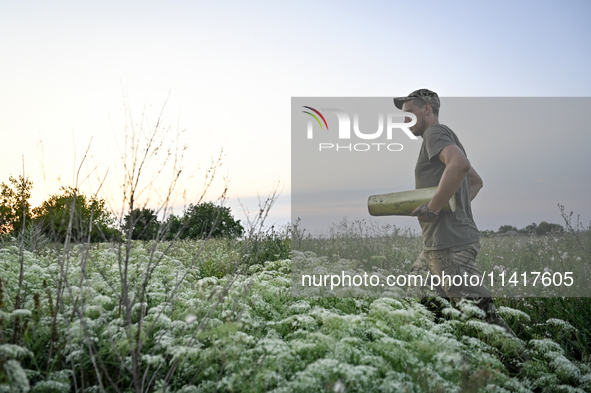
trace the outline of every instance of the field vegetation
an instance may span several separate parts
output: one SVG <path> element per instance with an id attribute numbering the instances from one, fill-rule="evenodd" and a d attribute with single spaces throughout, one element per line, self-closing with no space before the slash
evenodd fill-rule
<path id="1" fill-rule="evenodd" d="M 205 194 L 221 162 L 214 159 L 205 174 L 204 192 L 177 217 L 171 209 L 181 178 L 184 149 L 159 122 L 151 129 L 130 120 L 131 127 L 122 146 L 122 208 L 115 216 L 99 196 L 100 188 L 88 197 L 81 192 L 78 180 L 34 209 L 28 202 L 33 184 L 22 175 L 0 186 L 0 392 L 404 392 L 591 392 L 591 303 L 587 297 L 506 297 L 495 300 L 501 314 L 521 339 L 515 339 L 480 319 L 479 310 L 466 301 L 455 308 L 448 304 L 437 317 L 415 299 L 405 297 L 403 288 L 374 296 L 332 296 L 324 291 L 298 297 L 294 282 L 306 265 L 322 270 L 334 267 L 379 273 L 407 273 L 421 248 L 421 240 L 411 232 L 393 227 L 378 227 L 362 222 L 341 222 L 325 237 L 310 236 L 298 225 L 267 228 L 263 223 L 278 194 L 274 190 L 247 224 L 238 223 L 224 206 L 225 190 L 217 203 L 205 202 Z M 591 253 L 591 230 L 563 212 L 566 224 L 562 231 L 484 237 L 478 261 L 483 270 L 520 270 L 543 266 L 554 270 L 577 265 L 577 280 L 587 280 Z M 156 179 L 168 172 L 168 187 L 160 191 L 156 202 L 148 197 Z"/>
<path id="2" fill-rule="evenodd" d="M 175 241 L 132 241 L 128 262 L 128 283 L 135 298 L 127 313 L 121 288 L 121 259 L 127 243 L 72 244 L 69 249 L 54 244 L 33 250 L 22 249 L 18 238 L 5 236 L 0 251 L 1 389 L 7 391 L 150 391 L 189 392 L 240 391 L 439 392 L 465 391 L 578 392 L 591 391 L 590 340 L 591 303 L 588 298 L 497 298 L 500 312 L 523 341 L 529 357 L 524 363 L 519 358 L 519 344 L 491 325 L 481 322 L 469 304 L 459 309 L 448 308 L 439 320 L 415 299 L 390 297 L 291 297 L 291 267 L 302 260 L 320 258 L 314 251 L 291 251 L 291 228 L 273 229 L 246 237 Z M 482 266 L 512 266 L 527 258 L 550 258 L 566 251 L 584 257 L 578 241 L 589 241 L 588 231 L 518 238 L 484 237 L 480 261 Z M 382 248 L 394 241 L 395 254 L 383 253 L 384 270 L 393 258 L 412 260 L 420 246 L 419 238 L 402 234 L 381 240 Z M 19 308 L 15 305 L 21 262 L 23 271 Z M 145 273 L 150 268 L 152 273 L 146 282 Z"/>

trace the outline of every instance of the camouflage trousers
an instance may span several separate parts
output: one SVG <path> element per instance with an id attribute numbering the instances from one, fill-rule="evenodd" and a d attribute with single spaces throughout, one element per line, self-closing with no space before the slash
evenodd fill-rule
<path id="1" fill-rule="evenodd" d="M 423 276 L 423 285 L 413 285 L 418 283 L 410 282 L 407 292 L 407 296 L 421 298 L 421 302 L 437 315 L 441 317 L 441 311 L 445 306 L 438 299 L 445 298 L 455 306 L 462 300 L 469 301 L 485 312 L 484 321 L 503 327 L 510 336 L 517 336 L 498 313 L 491 294 L 486 285 L 472 286 L 464 279 L 460 285 L 454 285 L 452 280 L 443 280 L 442 285 L 433 286 L 431 290 L 431 281 L 428 276 L 459 276 L 466 277 L 475 276 L 482 277 L 482 274 L 476 264 L 476 258 L 481 245 L 477 242 L 468 245 L 440 250 L 423 250 L 412 267 L 412 274 Z"/>

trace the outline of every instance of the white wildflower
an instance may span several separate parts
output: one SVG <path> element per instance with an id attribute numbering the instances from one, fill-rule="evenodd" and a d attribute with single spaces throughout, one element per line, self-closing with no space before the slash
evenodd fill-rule
<path id="1" fill-rule="evenodd" d="M 7 377 L 10 384 L 10 392 L 28 392 L 30 389 L 30 385 L 27 377 L 25 372 L 18 361 L 14 360 L 9 360 L 4 363 L 3 367 L 5 374 L 3 374 Z"/>
<path id="2" fill-rule="evenodd" d="M 75 361 L 79 361 L 83 358 L 85 351 L 83 350 L 75 350 L 71 352 L 70 352 L 68 356 L 66 358 L 67 361 L 71 362 Z"/>
<path id="3" fill-rule="evenodd" d="M 347 390 L 345 390 L 345 385 L 341 379 L 339 378 L 335 383 L 333 387 L 333 391 L 336 393 L 343 393 Z"/>
<path id="4" fill-rule="evenodd" d="M 576 330 L 574 326 L 572 326 L 569 322 L 559 319 L 555 318 L 551 318 L 546 321 L 547 325 L 558 327 L 564 332 L 571 332 Z"/>
<path id="5" fill-rule="evenodd" d="M 498 310 L 498 312 L 503 318 L 507 319 L 511 319 L 517 321 L 523 320 L 528 322 L 531 321 L 531 317 L 526 313 L 520 310 L 518 310 L 508 307 L 504 306 L 500 306 Z"/>
<path id="6" fill-rule="evenodd" d="M 488 336 L 500 333 L 504 334 L 506 330 L 502 327 L 477 320 L 470 320 L 465 323 L 466 325 L 474 328 L 480 332 Z"/>
<path id="7" fill-rule="evenodd" d="M 186 359 L 197 358 L 202 352 L 201 348 L 202 344 L 198 343 L 190 346 L 184 346 L 180 345 L 168 346 L 166 351 L 168 355 L 172 355 L 172 360 L 179 359 Z"/>
<path id="8" fill-rule="evenodd" d="M 571 362 L 567 358 L 562 355 L 547 353 L 546 356 L 549 361 L 550 361 L 550 365 L 554 368 L 556 374 L 563 380 L 567 380 L 571 379 L 578 380 L 580 376 L 580 372 L 578 368 Z"/>
<path id="9" fill-rule="evenodd" d="M 196 321 L 197 319 L 197 317 L 196 316 L 192 314 L 188 314 L 185 318 L 185 320 L 186 324 L 190 324 Z"/>
<path id="10" fill-rule="evenodd" d="M 1 310 L 0 311 L 0 321 L 9 320 L 10 318 L 10 314 Z"/>
<path id="11" fill-rule="evenodd" d="M 203 391 L 194 385 L 184 385 L 179 391 L 178 389 L 178 393 L 198 393 Z"/>
<path id="12" fill-rule="evenodd" d="M 68 384 L 53 380 L 49 380 L 47 381 L 42 381 L 37 383 L 34 387 L 32 391 L 33 392 L 70 392 L 70 385 Z"/>
<path id="13" fill-rule="evenodd" d="M 165 359 L 160 355 L 153 355 L 146 354 L 142 355 L 142 361 L 149 365 L 153 366 L 157 366 L 165 361 Z"/>
<path id="14" fill-rule="evenodd" d="M 141 310 L 142 314 L 148 307 L 148 303 L 144 302 L 140 302 L 142 303 L 135 303 L 132 308 L 132 312 L 138 312 Z"/>
<path id="15" fill-rule="evenodd" d="M 476 305 L 473 302 L 466 299 L 462 299 L 457 305 L 460 310 L 468 317 L 475 316 L 482 319 L 485 318 L 486 314 L 483 310 Z"/>
<path id="16" fill-rule="evenodd" d="M 12 311 L 10 315 L 13 318 L 19 317 L 20 318 L 30 318 L 32 317 L 32 313 L 30 310 L 26 309 L 17 309 L 13 311 Z"/>
<path id="17" fill-rule="evenodd" d="M 309 302 L 308 302 L 304 300 L 301 300 L 294 303 L 288 307 L 288 312 L 292 314 L 300 314 L 308 312 L 311 310 L 311 306 L 310 306 Z"/>
<path id="18" fill-rule="evenodd" d="M 17 345 L 11 344 L 2 344 L 0 347 L 0 357 L 7 359 L 16 359 L 26 357 L 32 357 L 33 353 L 26 348 Z"/>
<path id="19" fill-rule="evenodd" d="M 553 341 L 549 339 L 533 339 L 528 342 L 533 348 L 537 352 L 541 354 L 550 353 L 557 353 L 563 356 L 564 350 L 560 345 Z"/>

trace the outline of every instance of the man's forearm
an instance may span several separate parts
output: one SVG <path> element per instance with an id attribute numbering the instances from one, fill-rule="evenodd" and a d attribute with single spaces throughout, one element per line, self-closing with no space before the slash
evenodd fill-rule
<path id="1" fill-rule="evenodd" d="M 467 162 L 459 162 L 447 165 L 442 175 L 437 191 L 428 205 L 430 210 L 437 213 L 443 208 L 460 187 L 466 176 L 470 170 L 470 164 Z"/>
<path id="2" fill-rule="evenodd" d="M 470 180 L 470 194 L 471 192 L 470 198 L 471 202 L 474 199 L 483 186 L 483 181 L 482 179 L 474 169 L 475 168 L 471 168 L 469 172 Z"/>

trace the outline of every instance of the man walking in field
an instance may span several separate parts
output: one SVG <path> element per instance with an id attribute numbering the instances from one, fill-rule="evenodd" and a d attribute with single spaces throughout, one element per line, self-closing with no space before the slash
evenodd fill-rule
<path id="1" fill-rule="evenodd" d="M 446 276 L 482 275 L 475 261 L 480 245 L 480 233 L 473 219 L 471 207 L 471 202 L 483 186 L 482 180 L 468 160 L 464 149 L 455 133 L 448 127 L 438 122 L 440 100 L 436 93 L 427 89 L 421 89 L 411 93 L 408 97 L 394 98 L 396 108 L 415 114 L 417 121 L 410 129 L 414 135 L 422 137 L 423 141 L 415 169 L 415 183 L 417 189 L 438 186 L 437 191 L 429 203 L 418 207 L 412 212 L 412 216 L 417 216 L 422 229 L 424 248 L 412 268 L 413 274 L 422 274 L 425 278 L 427 272 L 441 277 L 444 272 Z M 426 304 L 432 308 L 437 302 L 436 295 L 447 298 L 455 305 L 462 299 L 470 300 L 485 313 L 485 321 L 504 327 L 509 335 L 516 335 L 498 314 L 489 290 L 484 286 L 455 285 L 447 280 L 437 287 L 437 293 L 432 293 L 427 286 L 409 286 L 407 295 L 414 297 L 421 297 Z M 440 212 L 454 194 L 456 199 L 456 212 Z"/>

